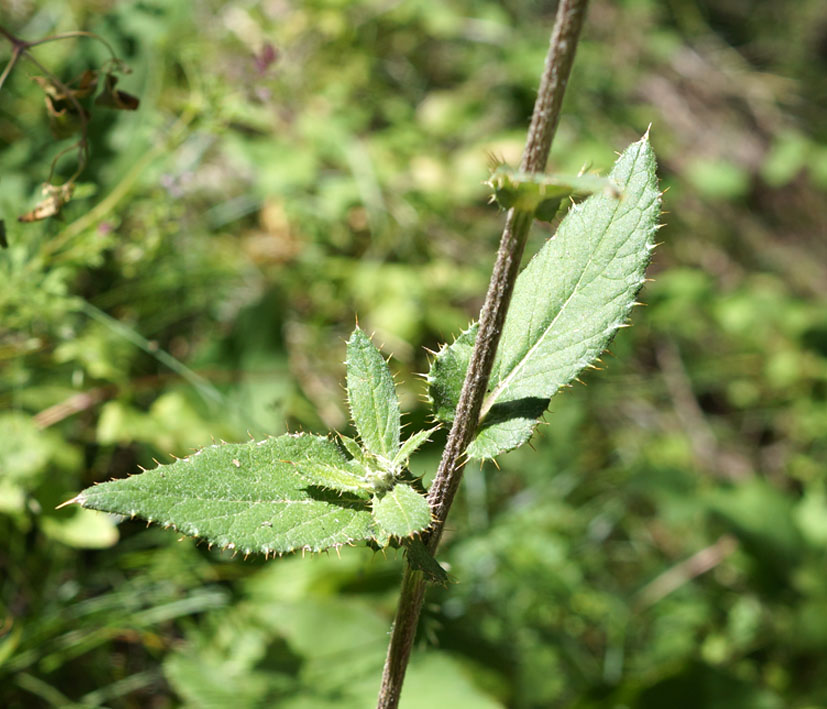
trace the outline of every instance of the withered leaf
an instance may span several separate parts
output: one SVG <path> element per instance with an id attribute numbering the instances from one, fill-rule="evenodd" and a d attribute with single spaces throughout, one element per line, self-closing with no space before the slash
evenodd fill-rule
<path id="1" fill-rule="evenodd" d="M 79 99 L 84 98 L 93 92 L 97 84 L 97 72 L 88 70 L 67 86 L 59 86 L 49 79 L 39 76 L 32 77 L 44 92 L 44 99 L 49 119 L 51 132 L 55 138 L 60 139 L 70 137 L 82 129 L 84 122 L 88 121 L 90 115 L 79 103 Z M 73 84 L 77 84 L 77 88 L 72 88 Z"/>
<path id="2" fill-rule="evenodd" d="M 118 77 L 111 73 L 107 73 L 105 77 L 103 90 L 95 100 L 94 104 L 121 110 L 136 110 L 140 102 L 138 98 L 128 93 L 115 88 L 118 81 Z"/>
<path id="3" fill-rule="evenodd" d="M 63 100 L 58 100 L 47 94 L 44 98 L 49 119 L 51 133 L 57 139 L 67 138 L 77 133 L 82 129 L 84 121 L 88 121 L 89 113 L 81 106 L 79 112 L 73 103 Z"/>
<path id="4" fill-rule="evenodd" d="M 65 204 L 71 199 L 74 189 L 74 183 L 69 182 L 58 186 L 57 185 L 45 184 L 42 191 L 44 195 L 44 199 L 36 205 L 34 209 L 17 218 L 19 222 L 32 222 L 42 220 L 57 215 Z"/>
<path id="5" fill-rule="evenodd" d="M 84 98 L 92 94 L 96 90 L 98 79 L 98 72 L 93 70 L 86 70 L 77 78 L 77 88 L 72 91 L 76 98 Z"/>
<path id="6" fill-rule="evenodd" d="M 57 101 L 66 101 L 71 96 L 77 99 L 85 98 L 93 93 L 97 86 L 98 72 L 93 70 L 86 70 L 76 78 L 69 82 L 63 83 L 59 85 L 52 79 L 40 76 L 33 76 L 32 80 L 38 84 L 47 96 L 50 96 Z"/>

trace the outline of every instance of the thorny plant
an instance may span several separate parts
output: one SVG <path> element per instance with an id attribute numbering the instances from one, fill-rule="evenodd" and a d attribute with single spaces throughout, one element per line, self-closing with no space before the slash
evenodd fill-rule
<path id="1" fill-rule="evenodd" d="M 313 552 L 361 543 L 377 548 L 404 549 L 406 561 L 401 593 L 380 691 L 378 707 L 397 707 L 427 583 L 447 584 L 448 576 L 435 557 L 443 527 L 467 459 L 488 460 L 528 442 L 554 394 L 575 380 L 585 368 L 593 368 L 617 331 L 625 326 L 644 282 L 660 214 L 660 197 L 648 132 L 622 153 L 608 177 L 543 175 L 585 12 L 586 0 L 561 0 L 520 169 L 492 165 L 492 197 L 508 216 L 480 320 L 435 353 L 427 376 L 428 397 L 437 427 L 416 432 L 402 441 L 401 414 L 392 375 L 383 354 L 357 325 L 347 344 L 347 394 L 357 437 L 289 434 L 243 443 L 222 443 L 133 476 L 92 486 L 66 503 L 155 522 L 220 547 L 268 557 L 296 551 Z M 428 491 L 408 468 L 409 459 L 443 423 L 452 426 L 435 479 Z M 559 228 L 517 276 L 528 231 L 536 218 L 548 219 L 575 194 L 592 196 L 571 205 Z M 72 106 L 78 100 L 62 88 Z"/>

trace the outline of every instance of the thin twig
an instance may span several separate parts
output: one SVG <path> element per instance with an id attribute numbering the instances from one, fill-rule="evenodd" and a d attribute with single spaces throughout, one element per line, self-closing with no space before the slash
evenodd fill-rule
<path id="1" fill-rule="evenodd" d="M 27 49 L 33 47 L 47 43 L 73 38 L 82 37 L 94 39 L 104 44 L 110 54 L 110 61 L 119 62 L 117 55 L 110 43 L 101 36 L 95 33 L 86 31 L 70 31 L 52 35 L 37 40 L 26 42 Z"/>
<path id="2" fill-rule="evenodd" d="M 485 302 L 482 309 L 477 337 L 453 424 L 438 471 L 429 493 L 434 522 L 425 542 L 430 552 L 434 553 L 439 543 L 447 515 L 461 480 L 465 451 L 474 436 L 490 374 L 533 215 L 525 212 L 509 210 Z M 558 10 L 520 169 L 529 172 L 544 171 L 551 142 L 559 120 L 560 109 L 586 10 L 587 0 L 561 0 Z M 378 700 L 378 709 L 397 709 L 425 592 L 425 581 L 422 574 L 406 564 L 396 618 L 393 627 Z"/>
<path id="3" fill-rule="evenodd" d="M 719 443 L 694 393 L 692 383 L 684 365 L 679 348 L 673 340 L 667 338 L 658 342 L 654 352 L 660 368 L 678 420 L 688 438 L 693 456 L 702 467 L 713 474 L 729 480 L 742 480 L 751 476 L 752 469 L 748 461 L 734 451 L 725 450 Z"/>
<path id="4" fill-rule="evenodd" d="M 12 54 L 3 71 L 0 75 L 0 89 L 1 89 L 20 57 L 20 50 L 18 47 L 14 47 Z"/>
<path id="5" fill-rule="evenodd" d="M 10 58 L 3 71 L 0 75 L 0 90 L 20 57 L 27 44 L 9 32 L 4 27 L 0 26 L 0 34 L 12 44 L 12 50 Z"/>
<path id="6" fill-rule="evenodd" d="M 32 418 L 38 429 L 45 429 L 77 413 L 88 410 L 115 393 L 118 390 L 114 387 L 100 387 L 87 391 L 79 392 L 41 411 Z"/>
<path id="7" fill-rule="evenodd" d="M 639 610 L 653 605 L 685 584 L 718 566 L 729 556 L 738 549 L 738 540 L 730 534 L 724 534 L 713 544 L 697 552 L 687 559 L 668 569 L 642 588 L 638 594 L 636 606 Z"/>

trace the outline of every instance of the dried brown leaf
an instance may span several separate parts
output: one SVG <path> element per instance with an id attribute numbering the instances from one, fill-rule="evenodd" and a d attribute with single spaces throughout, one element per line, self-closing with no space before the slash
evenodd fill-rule
<path id="1" fill-rule="evenodd" d="M 71 199 L 74 189 L 74 183 L 69 182 L 58 186 L 57 185 L 45 184 L 42 191 L 44 195 L 44 199 L 36 205 L 34 209 L 17 218 L 19 222 L 30 222 L 39 221 L 57 215 L 65 204 Z"/>
<path id="2" fill-rule="evenodd" d="M 111 73 L 107 73 L 104 82 L 104 87 L 101 93 L 95 100 L 95 104 L 120 110 L 136 110 L 140 102 L 138 98 L 128 93 L 115 88 L 118 81 L 118 77 Z"/>

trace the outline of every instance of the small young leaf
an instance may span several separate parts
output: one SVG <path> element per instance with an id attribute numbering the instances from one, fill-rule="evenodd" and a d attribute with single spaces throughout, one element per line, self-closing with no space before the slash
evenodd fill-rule
<path id="1" fill-rule="evenodd" d="M 444 587 L 448 585 L 449 578 L 446 572 L 433 556 L 428 551 L 422 541 L 417 537 L 406 542 L 407 556 L 411 568 L 423 572 L 427 580 L 432 583 L 440 585 Z"/>
<path id="2" fill-rule="evenodd" d="M 373 516 L 378 528 L 393 536 L 406 537 L 422 531 L 431 524 L 431 510 L 426 498 L 407 484 L 398 484 L 393 488 L 380 497 L 373 497 Z"/>
<path id="3" fill-rule="evenodd" d="M 347 382 L 348 396 L 353 420 L 366 449 L 371 453 L 388 461 L 394 460 L 400 444 L 400 410 L 392 377 L 386 362 L 379 351 L 357 326 L 347 344 Z"/>
<path id="4" fill-rule="evenodd" d="M 450 345 L 443 346 L 439 351 L 433 361 L 428 375 L 429 393 L 435 417 L 438 421 L 449 422 L 453 421 L 456 409 L 470 360 L 479 324 L 474 323 L 466 330 Z"/>
<path id="5" fill-rule="evenodd" d="M 514 170 L 503 164 L 498 164 L 487 183 L 494 191 L 494 198 L 502 209 L 515 208 L 522 211 L 533 212 L 538 219 L 547 220 L 553 217 L 562 199 L 572 195 L 586 195 L 602 192 L 618 197 L 617 187 L 610 179 L 589 175 L 554 175 L 542 173 L 528 173 Z"/>
<path id="6" fill-rule="evenodd" d="M 321 488 L 351 493 L 363 498 L 369 498 L 373 490 L 373 486 L 366 482 L 362 474 L 362 467 L 354 461 L 349 461 L 344 465 L 333 465 L 329 463 L 313 460 L 306 460 L 295 463 L 297 472 L 306 479 L 308 483 Z"/>
<path id="7" fill-rule="evenodd" d="M 392 468 L 402 467 L 406 467 L 410 457 L 419 447 L 429 440 L 431 435 L 439 428 L 439 424 L 429 429 L 422 430 L 411 435 L 402 445 L 392 463 Z"/>
<path id="8" fill-rule="evenodd" d="M 347 470 L 348 461 L 334 442 L 326 438 L 308 435 L 284 435 L 259 442 L 214 445 L 173 463 L 127 478 L 104 483 L 84 490 L 73 500 L 84 507 L 129 516 L 136 516 L 205 540 L 209 543 L 243 552 L 271 554 L 298 550 L 317 551 L 375 537 L 375 525 L 370 509 L 365 501 L 315 487 L 295 469 L 304 462 L 315 461 Z"/>
<path id="9" fill-rule="evenodd" d="M 339 432 L 339 437 L 348 453 L 363 467 L 369 467 L 369 457 L 357 442 L 353 439 L 340 433 Z"/>

